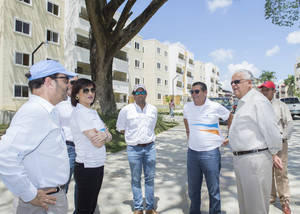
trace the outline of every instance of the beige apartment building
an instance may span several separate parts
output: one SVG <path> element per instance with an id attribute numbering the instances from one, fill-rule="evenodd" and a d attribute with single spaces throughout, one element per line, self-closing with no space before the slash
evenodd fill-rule
<path id="1" fill-rule="evenodd" d="M 169 80 L 169 50 L 168 45 L 160 42 L 154 39 L 149 40 L 144 40 L 144 71 L 145 71 L 144 76 L 145 84 L 149 89 L 147 98 L 148 102 L 153 103 L 158 106 L 166 105 L 168 104 L 169 88 L 170 85 Z"/>
<path id="2" fill-rule="evenodd" d="M 32 56 L 34 51 L 34 63 L 43 59 L 52 59 L 57 60 L 65 66 L 67 70 L 78 73 L 79 77 L 91 78 L 89 45 L 90 45 L 89 33 L 90 27 L 84 0 L 70 0 L 66 1 L 60 0 L 1 0 L 0 6 L 0 123 L 8 120 L 4 119 L 10 111 L 16 111 L 28 98 L 30 94 L 27 84 L 28 82 L 24 75 L 29 69 L 32 64 Z M 182 43 L 163 43 L 155 39 L 144 40 L 141 35 L 136 35 L 128 44 L 117 53 L 113 60 L 113 86 L 116 103 L 119 108 L 129 102 L 134 102 L 131 94 L 134 84 L 144 83 L 148 90 L 148 102 L 159 107 L 167 106 L 167 100 L 174 96 L 176 106 L 182 105 L 190 99 L 189 91 L 194 81 L 202 81 L 209 85 L 210 92 L 212 96 L 217 93 L 218 69 L 212 63 L 210 67 L 203 63 L 194 60 L 194 56 Z M 114 17 L 118 19 L 119 13 Z"/>
<path id="3" fill-rule="evenodd" d="M 5 0 L 0 1 L 0 90 L 0 108 L 1 112 L 6 111 L 15 111 L 28 99 L 29 93 L 27 85 L 27 80 L 24 75 L 27 73 L 32 63 L 32 52 L 41 44 L 40 48 L 35 52 L 34 57 L 35 62 L 46 58 L 58 60 L 63 63 L 64 55 L 64 1 L 62 0 Z"/>

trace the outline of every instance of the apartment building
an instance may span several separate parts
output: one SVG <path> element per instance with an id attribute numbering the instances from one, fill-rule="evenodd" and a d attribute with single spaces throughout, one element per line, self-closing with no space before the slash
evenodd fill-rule
<path id="1" fill-rule="evenodd" d="M 169 78 L 170 76 L 171 86 L 169 92 L 174 97 L 174 101 L 176 105 L 183 104 L 188 101 L 190 96 L 188 91 L 191 89 L 194 77 L 195 70 L 194 57 L 193 53 L 187 50 L 185 46 L 178 42 L 179 43 L 174 43 L 169 45 L 169 61 L 170 73 Z"/>
<path id="2" fill-rule="evenodd" d="M 204 82 L 206 81 L 205 76 L 206 76 L 205 73 L 205 63 L 204 63 L 200 61 L 195 60 L 195 68 L 194 77 L 193 81 L 196 82 L 201 81 L 199 82 Z"/>
<path id="3" fill-rule="evenodd" d="M 218 97 L 219 83 L 219 68 L 215 65 L 214 64 L 209 62 L 210 63 L 205 63 L 205 82 L 207 86 L 207 92 L 208 90 L 207 96 L 210 97 Z"/>
<path id="4" fill-rule="evenodd" d="M 146 87 L 149 88 L 148 92 L 147 101 L 154 104 L 158 106 L 166 105 L 168 104 L 167 99 L 170 96 L 169 91 L 170 86 L 169 77 L 169 48 L 168 44 L 162 43 L 154 39 L 144 40 L 144 55 L 143 59 L 144 67 L 144 78 Z"/>
<path id="5" fill-rule="evenodd" d="M 284 98 L 288 97 L 288 91 L 287 93 L 288 87 L 283 83 L 279 83 L 276 87 L 276 98 Z"/>
<path id="6" fill-rule="evenodd" d="M 84 0 L 68 0 L 65 4 L 66 11 L 65 20 L 65 38 L 64 55 L 65 67 L 69 70 L 78 73 L 79 77 L 91 78 L 90 63 L 90 42 L 89 35 L 90 25 L 88 20 L 88 16 Z M 128 102 L 129 82 L 129 65 L 127 53 L 129 46 L 127 45 L 117 53 L 113 60 L 113 87 L 115 99 L 118 106 L 121 106 Z M 117 19 L 119 14 L 116 14 L 115 17 Z"/>
<path id="7" fill-rule="evenodd" d="M 300 88 L 300 57 L 298 57 L 296 61 L 296 64 L 294 66 L 294 72 L 295 80 L 296 90 L 298 90 L 299 92 Z"/>
<path id="8" fill-rule="evenodd" d="M 0 2 L 0 109 L 2 112 L 7 111 L 15 111 L 28 99 L 29 93 L 27 82 L 28 82 L 24 75 L 28 72 L 34 56 L 34 61 L 38 61 L 46 58 L 58 60 L 64 64 L 64 0 L 41 0 L 37 1 L 29 0 L 8 0 Z M 34 55 L 32 53 L 35 49 Z"/>

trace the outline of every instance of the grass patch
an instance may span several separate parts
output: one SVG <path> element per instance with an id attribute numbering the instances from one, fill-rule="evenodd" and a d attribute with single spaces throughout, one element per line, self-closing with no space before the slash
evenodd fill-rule
<path id="1" fill-rule="evenodd" d="M 8 125 L 4 124 L 0 124 L 0 136 L 4 135 L 5 132 L 8 127 Z"/>

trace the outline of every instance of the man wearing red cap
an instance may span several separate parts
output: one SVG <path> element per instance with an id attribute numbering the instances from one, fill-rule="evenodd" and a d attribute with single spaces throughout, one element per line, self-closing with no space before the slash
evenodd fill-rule
<path id="1" fill-rule="evenodd" d="M 289 189 L 289 182 L 287 174 L 287 169 L 288 153 L 287 155 L 288 148 L 288 144 L 287 140 L 290 139 L 293 128 L 293 121 L 289 110 L 287 105 L 279 100 L 274 98 L 275 91 L 275 84 L 271 81 L 266 81 L 261 85 L 259 87 L 262 93 L 271 102 L 275 112 L 277 120 L 277 123 L 280 129 L 282 136 L 283 141 L 282 142 L 282 150 L 278 152 L 278 156 L 282 159 L 283 170 L 273 167 L 272 174 L 272 189 L 271 194 L 270 203 L 274 203 L 276 199 L 276 195 L 277 191 L 279 196 L 282 207 L 282 211 L 286 214 L 290 214 L 291 212 L 289 205 L 290 190 Z"/>

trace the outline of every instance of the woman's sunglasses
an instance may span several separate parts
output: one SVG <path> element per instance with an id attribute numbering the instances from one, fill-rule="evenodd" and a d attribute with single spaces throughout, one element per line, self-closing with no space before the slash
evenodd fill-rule
<path id="1" fill-rule="evenodd" d="M 94 88 L 84 88 L 83 91 L 84 94 L 88 94 L 89 92 L 94 93 L 96 92 L 96 89 Z"/>

